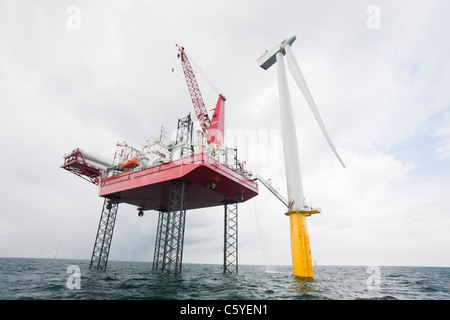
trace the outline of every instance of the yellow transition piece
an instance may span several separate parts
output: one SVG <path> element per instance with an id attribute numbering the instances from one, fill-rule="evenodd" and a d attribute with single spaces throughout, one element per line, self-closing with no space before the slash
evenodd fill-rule
<path id="1" fill-rule="evenodd" d="M 292 256 L 293 268 L 293 275 L 301 277 L 314 277 L 311 254 L 309 235 L 306 221 L 306 217 L 314 213 L 318 213 L 321 211 L 315 210 L 309 211 L 291 211 L 285 214 L 290 217 L 290 232 Z"/>

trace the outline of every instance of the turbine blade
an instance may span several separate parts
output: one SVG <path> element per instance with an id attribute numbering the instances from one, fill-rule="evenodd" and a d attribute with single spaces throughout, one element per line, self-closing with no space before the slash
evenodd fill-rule
<path id="1" fill-rule="evenodd" d="M 288 68 L 309 106 L 314 116 L 326 139 L 332 150 L 340 162 L 345 169 L 345 165 L 339 155 L 327 131 L 316 105 L 307 85 L 300 68 L 292 52 L 291 48 L 288 44 L 285 48 L 287 59 Z"/>

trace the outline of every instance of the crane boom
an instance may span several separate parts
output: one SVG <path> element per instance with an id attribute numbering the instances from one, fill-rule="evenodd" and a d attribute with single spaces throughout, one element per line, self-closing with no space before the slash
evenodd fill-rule
<path id="1" fill-rule="evenodd" d="M 196 115 L 199 120 L 203 130 L 206 135 L 209 128 L 211 122 L 208 115 L 203 99 L 191 65 L 187 57 L 183 47 L 176 45 L 179 49 L 179 53 L 178 57 L 180 57 L 184 73 L 189 91 Z"/>
<path id="2" fill-rule="evenodd" d="M 213 117 L 212 122 L 209 117 L 193 69 L 186 54 L 184 47 L 176 45 L 179 50 L 178 59 L 180 57 L 184 74 L 196 115 L 200 123 L 202 129 L 207 138 L 208 144 L 214 143 L 215 144 L 223 144 L 224 140 L 224 106 L 226 99 L 221 93 L 220 95 L 213 113 Z"/>

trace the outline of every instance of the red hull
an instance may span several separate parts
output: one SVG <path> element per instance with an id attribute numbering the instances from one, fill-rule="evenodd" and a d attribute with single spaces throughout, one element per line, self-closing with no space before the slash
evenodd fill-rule
<path id="1" fill-rule="evenodd" d="M 121 202 L 128 203 L 140 207 L 146 210 L 168 211 L 168 199 L 171 180 L 181 179 L 188 182 L 186 209 L 195 209 L 223 205 L 225 200 L 234 200 L 237 193 L 241 193 L 244 201 L 251 199 L 259 193 L 257 184 L 203 153 L 199 153 L 193 156 L 135 172 L 131 171 L 122 173 L 112 177 L 100 179 L 99 195 L 104 197 L 111 196 L 120 196 Z M 216 188 L 212 191 L 207 188 L 207 183 L 212 180 L 216 182 Z"/>

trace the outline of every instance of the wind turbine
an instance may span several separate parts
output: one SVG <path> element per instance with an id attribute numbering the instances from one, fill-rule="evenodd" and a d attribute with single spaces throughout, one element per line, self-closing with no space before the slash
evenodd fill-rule
<path id="1" fill-rule="evenodd" d="M 298 64 L 292 52 L 291 46 L 297 36 L 292 36 L 270 50 L 265 52 L 257 61 L 262 69 L 266 70 L 276 63 L 277 69 L 279 93 L 281 126 L 288 196 L 289 210 L 286 214 L 290 217 L 290 230 L 293 271 L 294 276 L 307 277 L 313 277 L 313 269 L 310 248 L 309 236 L 306 221 L 306 217 L 316 213 L 321 213 L 318 209 L 307 208 L 305 205 L 296 132 L 283 56 L 287 56 L 288 69 L 298 86 L 311 110 L 320 128 L 332 150 L 344 168 L 345 166 L 330 138 L 316 105 L 314 101 Z"/>
<path id="2" fill-rule="evenodd" d="M 54 257 L 54 259 L 56 259 L 59 249 L 60 245 L 62 241 L 59 241 L 58 239 L 58 243 L 56 251 Z"/>

